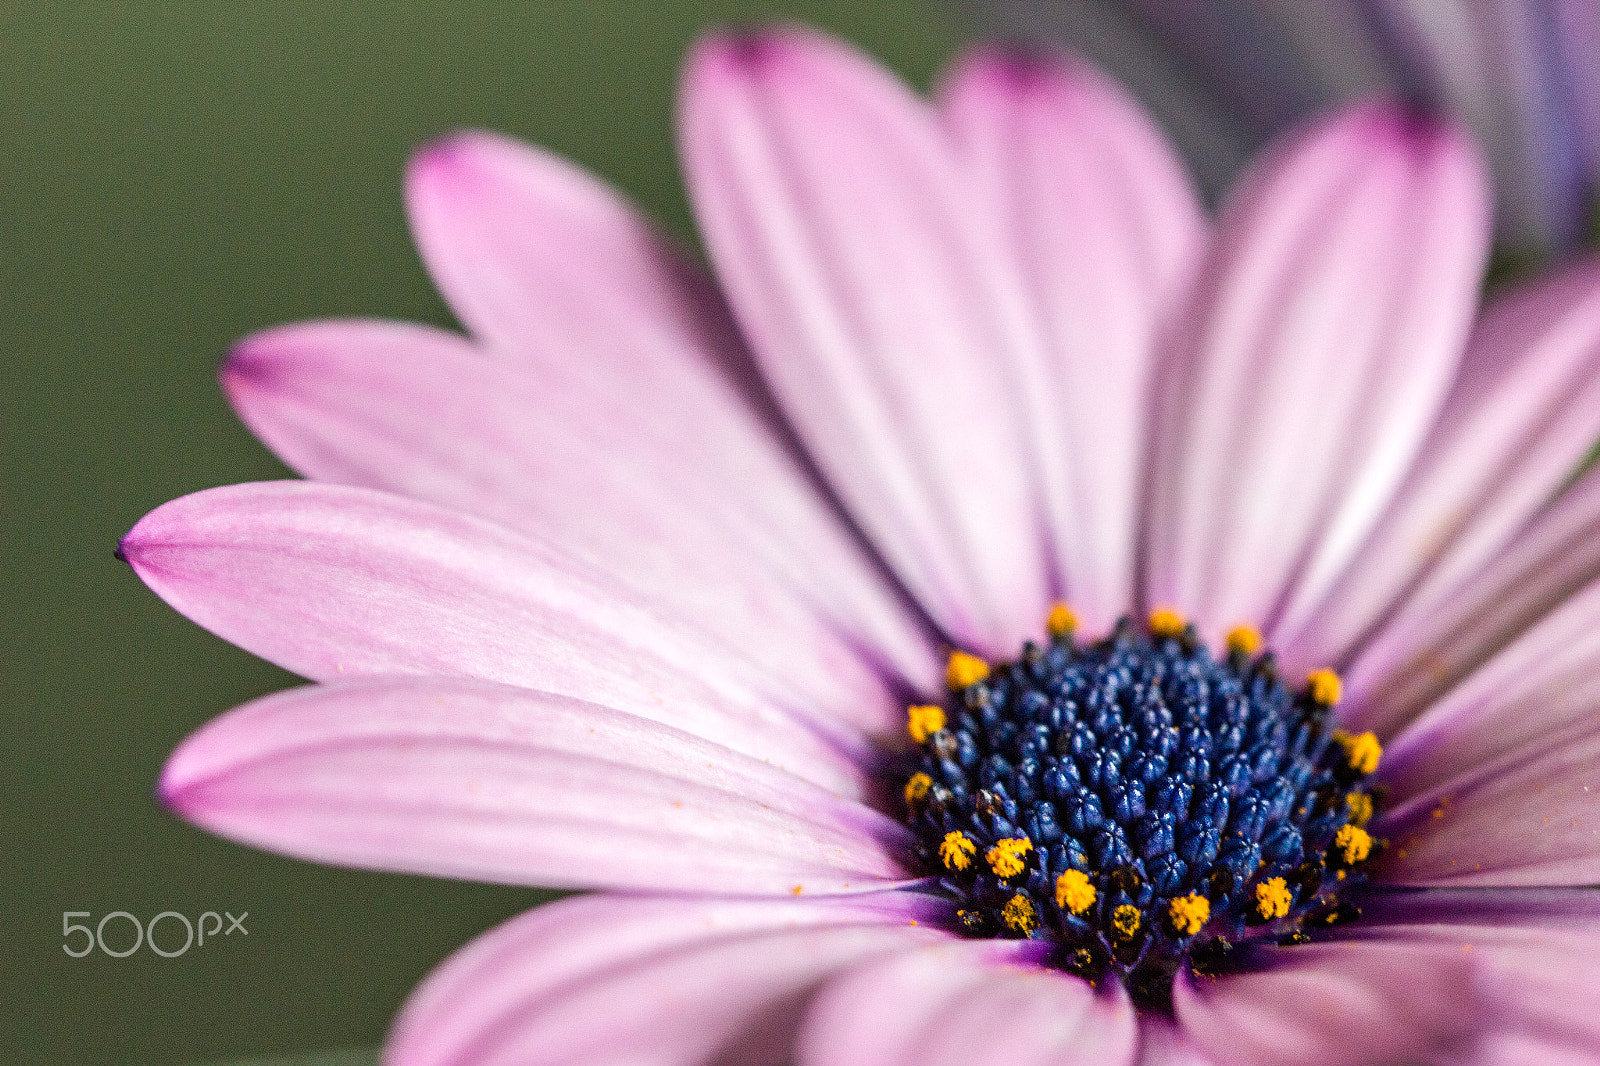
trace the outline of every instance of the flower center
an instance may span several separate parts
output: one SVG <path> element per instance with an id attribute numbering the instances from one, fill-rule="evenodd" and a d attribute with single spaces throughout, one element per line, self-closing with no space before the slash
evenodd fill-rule
<path id="1" fill-rule="evenodd" d="M 907 729 L 918 746 L 903 785 L 907 815 L 924 868 L 958 901 L 960 919 L 969 935 L 1027 937 L 1057 942 L 1056 965 L 1092 980 L 1115 973 L 1143 1007 L 1164 1008 L 1180 965 L 1209 973 L 1246 940 L 1304 943 L 1317 931 L 1359 916 L 1340 896 L 1381 846 L 1363 828 L 1374 808 L 1368 783 L 1382 752 L 1372 733 L 1351 736 L 1328 726 L 1341 684 L 1332 671 L 1315 670 L 1297 692 L 1285 686 L 1255 631 L 1242 626 L 1229 635 L 1227 656 L 1215 659 L 1180 615 L 1164 608 L 1153 612 L 1143 633 L 1125 618 L 1107 639 L 1079 646 L 1071 611 L 1059 605 L 1048 619 L 1052 639 L 1046 647 L 1026 644 L 1018 661 L 994 666 L 959 651 L 950 656 L 947 704 L 911 707 Z"/>

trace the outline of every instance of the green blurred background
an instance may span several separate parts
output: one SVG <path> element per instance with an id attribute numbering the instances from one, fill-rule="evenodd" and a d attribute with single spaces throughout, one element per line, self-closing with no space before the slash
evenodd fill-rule
<path id="1" fill-rule="evenodd" d="M 356 314 L 450 322 L 407 241 L 398 185 L 411 148 L 457 126 L 490 126 L 557 149 L 614 181 L 680 234 L 691 232 L 671 145 L 670 110 L 677 63 L 687 43 L 706 25 L 787 15 L 837 30 L 924 85 L 962 35 L 948 8 L 935 3 L 531 3 L 431 5 L 393 0 L 328 3 L 34 3 L 0 3 L 0 343 L 4 440 L 3 777 L 0 1063 L 172 1064 L 376 1044 L 407 989 L 455 946 L 546 895 L 516 890 L 327 869 L 246 851 L 169 818 L 150 798 L 163 756 L 188 732 L 229 706 L 294 681 L 191 625 L 158 601 L 110 554 L 118 536 L 162 501 L 202 488 L 286 473 L 233 419 L 214 381 L 214 367 L 234 338 L 287 319 Z M 63 911 L 155 913 L 248 910 L 248 935 L 214 940 L 179 957 L 69 958 L 62 950 Z M 131 927 L 113 922 L 106 936 L 131 939 Z M 181 930 L 162 927 L 169 948 Z"/>

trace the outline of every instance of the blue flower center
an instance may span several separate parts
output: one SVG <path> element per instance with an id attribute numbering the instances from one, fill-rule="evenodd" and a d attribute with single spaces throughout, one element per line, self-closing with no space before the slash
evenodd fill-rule
<path id="1" fill-rule="evenodd" d="M 958 652 L 951 657 L 947 703 L 910 708 L 908 728 L 916 745 L 903 790 L 920 862 L 956 902 L 968 935 L 1044 938 L 1059 944 L 1055 964 L 1093 980 L 1115 973 L 1144 1007 L 1164 1007 L 1180 966 L 1211 973 L 1248 941 L 1302 942 L 1358 914 L 1340 895 L 1380 846 L 1363 828 L 1374 807 L 1369 782 L 1381 752 L 1373 735 L 1349 736 L 1329 724 L 1340 681 L 1329 671 L 1315 671 L 1298 690 L 1287 686 L 1251 629 L 1235 630 L 1226 655 L 1217 659 L 1173 611 L 1157 610 L 1142 630 L 1125 619 L 1106 640 L 1077 645 L 1070 612 L 1059 606 L 1050 619 L 1054 637 L 1047 646 L 1026 645 L 1017 661 L 993 666 Z"/>

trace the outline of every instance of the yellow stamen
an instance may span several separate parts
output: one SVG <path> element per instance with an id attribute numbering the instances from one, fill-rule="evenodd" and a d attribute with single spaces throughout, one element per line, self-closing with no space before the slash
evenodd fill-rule
<path id="1" fill-rule="evenodd" d="M 1255 627 L 1248 625 L 1239 625 L 1230 630 L 1225 639 L 1229 652 L 1247 656 L 1252 655 L 1262 646 L 1262 637 L 1259 631 Z"/>
<path id="2" fill-rule="evenodd" d="M 1025 864 L 1023 856 L 1034 849 L 1031 840 L 1024 838 L 1006 838 L 999 840 L 986 853 L 985 857 L 994 873 L 1001 878 L 1012 877 L 1023 871 Z"/>
<path id="3" fill-rule="evenodd" d="M 1057 878 L 1055 886 L 1055 898 L 1058 906 L 1074 915 L 1081 915 L 1093 905 L 1097 896 L 1097 890 L 1082 871 L 1069 869 Z"/>
<path id="4" fill-rule="evenodd" d="M 924 743 L 930 735 L 943 729 L 946 724 L 946 713 L 942 707 L 935 705 L 915 705 L 908 708 L 908 733 L 916 743 Z"/>
<path id="5" fill-rule="evenodd" d="M 1020 934 L 1027 934 L 1037 925 L 1037 915 L 1032 901 L 1025 894 L 1019 893 L 1011 898 L 1002 909 L 1001 916 L 1007 927 Z"/>
<path id="6" fill-rule="evenodd" d="M 1283 917 L 1288 911 L 1292 903 L 1292 893 L 1283 877 L 1274 877 L 1255 885 L 1256 911 L 1262 919 L 1267 920 Z"/>
<path id="7" fill-rule="evenodd" d="M 1047 629 L 1051 636 L 1057 638 L 1062 638 L 1071 634 L 1077 629 L 1078 621 L 1075 612 L 1065 603 L 1057 602 L 1051 608 L 1047 617 L 1046 624 Z"/>
<path id="8" fill-rule="evenodd" d="M 1153 609 L 1148 618 L 1148 627 L 1152 636 L 1158 638 L 1175 638 L 1182 635 L 1187 625 L 1187 621 L 1183 614 L 1173 608 L 1164 606 Z"/>
<path id="9" fill-rule="evenodd" d="M 1369 832 L 1351 823 L 1339 828 L 1334 837 L 1333 844 L 1339 851 L 1341 857 L 1346 865 L 1353 865 L 1367 859 L 1371 852 L 1373 842 Z"/>
<path id="10" fill-rule="evenodd" d="M 1203 927 L 1210 917 L 1210 903 L 1206 898 L 1198 893 L 1192 892 L 1186 895 L 1176 898 L 1170 902 L 1168 912 L 1173 928 L 1183 935 L 1190 935 L 1196 933 Z"/>
<path id="11" fill-rule="evenodd" d="M 982 658 L 960 651 L 952 651 L 947 662 L 946 679 L 947 685 L 953 690 L 962 690 L 985 679 L 989 674 L 989 665 Z"/>
<path id="12" fill-rule="evenodd" d="M 907 780 L 904 790 L 905 801 L 908 805 L 918 803 L 926 797 L 932 786 L 932 779 L 928 774 L 919 772 L 914 774 Z"/>
<path id="13" fill-rule="evenodd" d="M 1377 768 L 1382 756 L 1382 747 L 1375 734 L 1369 731 L 1358 735 L 1352 735 L 1336 730 L 1334 738 L 1344 750 L 1350 768 L 1360 774 L 1372 774 Z"/>
<path id="14" fill-rule="evenodd" d="M 1347 805 L 1350 812 L 1350 824 L 1360 827 L 1365 826 L 1372 816 L 1374 810 L 1372 797 L 1368 794 L 1356 790 L 1347 794 L 1346 799 Z"/>
<path id="15" fill-rule="evenodd" d="M 1337 673 L 1329 669 L 1319 669 L 1311 672 L 1307 678 L 1308 693 L 1313 702 L 1325 707 L 1332 707 L 1340 701 L 1342 694 L 1342 683 Z"/>
<path id="16" fill-rule="evenodd" d="M 966 870 L 971 864 L 972 858 L 976 851 L 976 844 L 961 831 L 955 830 L 946 833 L 939 849 L 940 857 L 946 867 L 953 871 Z"/>
<path id="17" fill-rule="evenodd" d="M 1121 940 L 1128 940 L 1134 937 L 1139 929 L 1141 920 L 1139 908 L 1131 904 L 1124 904 L 1117 907 L 1112 914 L 1111 922 L 1114 938 Z"/>

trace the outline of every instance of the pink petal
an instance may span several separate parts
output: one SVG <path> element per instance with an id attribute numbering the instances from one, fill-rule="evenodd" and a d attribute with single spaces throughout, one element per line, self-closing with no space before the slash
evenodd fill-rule
<path id="1" fill-rule="evenodd" d="M 822 723 L 801 724 L 804 710 L 780 706 L 742 681 L 745 668 L 712 645 L 646 611 L 624 590 L 498 525 L 387 494 L 300 481 L 223 487 L 172 501 L 146 516 L 122 541 L 121 552 L 150 587 L 189 618 L 248 651 L 313 680 L 395 673 L 477 677 L 580 698 L 684 729 L 846 793 L 859 794 L 864 743 L 839 724 L 832 739 L 821 738 Z"/>
<path id="2" fill-rule="evenodd" d="M 1473 970 L 1461 952 L 1437 948 L 1419 950 L 1394 943 L 1316 943 L 1285 949 L 1269 949 L 1265 968 L 1217 978 L 1180 977 L 1173 987 L 1176 1018 L 1187 1036 L 1209 1055 L 1230 1066 L 1356 1066 L 1414 1061 L 1448 1061 L 1467 1050 L 1482 1019 L 1475 1011 L 1482 1003 L 1473 993 Z"/>
<path id="3" fill-rule="evenodd" d="M 1384 108 L 1369 105 L 1346 113 L 1277 148 L 1241 185 L 1224 211 L 1188 325 L 1160 377 L 1147 592 L 1152 602 L 1173 603 L 1196 616 L 1209 636 L 1240 622 L 1269 623 L 1288 597 L 1320 595 L 1377 520 L 1416 452 L 1454 374 L 1471 317 L 1487 246 L 1488 206 L 1481 165 L 1464 135 Z"/>
<path id="4" fill-rule="evenodd" d="M 986 202 L 1003 220 L 1019 261 L 1033 313 L 1046 327 L 1051 374 L 1047 384 L 1050 406 L 1063 414 L 1050 450 L 1064 461 L 1049 495 L 1057 561 L 1068 597 L 1091 633 L 1102 631 L 1134 607 L 1134 555 L 1150 373 L 1158 328 L 1185 293 L 1207 233 L 1193 186 L 1159 130 L 1127 94 L 1091 66 L 1075 59 L 1022 57 L 986 50 L 971 54 L 957 65 L 942 95 L 943 110 L 957 137 L 976 164 Z"/>
<path id="5" fill-rule="evenodd" d="M 1346 673 L 1348 697 L 1340 715 L 1347 723 L 1387 735 L 1434 703 L 1460 681 L 1518 639 L 1555 608 L 1600 578 L 1600 469 L 1595 469 L 1538 515 L 1494 558 L 1450 595 L 1426 611 L 1409 611 L 1389 623 Z"/>
<path id="6" fill-rule="evenodd" d="M 479 338 L 505 357 L 538 374 L 619 379 L 631 372 L 654 378 L 684 377 L 678 388 L 702 397 L 722 391 L 722 402 L 734 397 L 727 371 L 748 366 L 710 279 L 651 228 L 616 190 L 576 166 L 542 150 L 485 132 L 454 135 L 417 154 L 407 171 L 407 213 L 424 262 L 460 320 Z"/>
<path id="7" fill-rule="evenodd" d="M 778 1064 L 788 1061 L 794 1025 L 812 989 L 833 971 L 883 953 L 915 947 L 946 935 L 925 924 L 935 908 L 896 893 L 833 901 L 716 901 L 605 896 L 566 900 L 539 908 L 480 937 L 443 964 L 417 989 L 397 1020 L 383 1059 L 387 1066 L 554 1066 L 561 1063 L 663 1066 L 717 1061 Z"/>
<path id="8" fill-rule="evenodd" d="M 225 837 L 297 857 L 355 866 L 519 884 L 737 893 L 859 892 L 905 877 L 896 857 L 905 842 L 905 829 L 880 814 L 754 759 L 656 722 L 570 698 L 467 679 L 376 678 L 289 690 L 246 705 L 210 723 L 179 746 L 162 774 L 161 795 L 182 816 Z"/>
<path id="9" fill-rule="evenodd" d="M 924 639 L 884 587 L 881 574 L 822 498 L 808 468 L 782 441 L 791 440 L 765 393 L 756 385 L 754 367 L 709 276 L 662 239 L 615 190 L 568 163 L 528 146 L 484 133 L 460 134 L 418 155 L 408 175 L 408 208 L 423 257 L 458 313 L 495 355 L 529 380 L 535 404 L 522 414 L 546 424 L 528 433 L 563 441 L 568 453 L 576 440 L 593 452 L 583 466 L 618 466 L 605 480 L 635 487 L 650 474 L 664 476 L 687 506 L 705 507 L 707 494 L 740 510 L 724 518 L 772 568 L 828 606 L 829 615 L 919 681 L 927 674 Z M 643 567 L 632 531 L 604 533 L 610 515 L 601 513 L 585 524 L 570 516 L 565 523 L 611 566 Z M 559 489 L 565 482 L 529 486 L 522 500 L 548 490 L 541 513 L 571 503 Z M 693 497 L 681 482 L 692 474 L 699 479 Z"/>
<path id="10" fill-rule="evenodd" d="M 670 431 L 549 381 L 536 387 L 518 369 L 486 359 L 460 338 L 424 327 L 372 322 L 302 324 L 258 335 L 242 344 L 223 371 L 230 396 L 251 428 L 302 473 L 317 479 L 385 489 L 500 521 L 588 562 L 668 617 L 683 619 L 737 653 L 747 655 L 797 698 L 875 729 L 898 728 L 904 710 L 887 685 L 926 691 L 937 684 L 934 655 L 912 619 L 770 440 L 754 427 L 727 434 L 717 418 L 705 419 L 696 430 Z"/>
<path id="11" fill-rule="evenodd" d="M 873 62 L 838 43 L 799 30 L 743 39 L 711 38 L 690 55 L 682 86 L 681 145 L 691 196 L 719 277 L 780 403 L 833 487 L 906 586 L 954 640 L 989 655 L 1014 654 L 1018 640 L 1039 634 L 1050 591 L 1038 464 L 1047 461 L 1042 346 L 997 229 L 972 209 L 974 184 L 931 110 Z"/>
<path id="12" fill-rule="evenodd" d="M 1600 1002 L 1600 974 L 1593 961 L 1600 956 L 1600 890 L 1441 890 L 1415 894 L 1377 894 L 1370 898 L 1361 922 L 1349 927 L 1348 935 L 1404 945 L 1426 951 L 1442 948 L 1458 952 L 1471 962 L 1480 999 L 1493 1005 L 1473 1061 L 1485 1063 L 1593 1063 L 1600 1044 L 1600 1016 L 1593 1007 Z"/>
<path id="13" fill-rule="evenodd" d="M 1389 511 L 1321 604 L 1302 596 L 1288 609 L 1277 638 L 1281 654 L 1297 664 L 1348 664 L 1353 652 L 1399 607 L 1396 624 L 1403 629 L 1433 614 L 1438 605 L 1496 557 L 1558 488 L 1600 434 L 1600 264 L 1590 262 L 1496 300 L 1487 309 L 1468 346 L 1459 377 L 1417 462 Z M 1350 696 L 1357 700 L 1380 680 L 1365 672 Z"/>
<path id="14" fill-rule="evenodd" d="M 814 1003 L 801 1036 L 798 1059 L 801 1066 L 1061 1066 L 1080 1063 L 1113 1066 L 1132 1062 L 1135 1038 L 1134 1011 L 1115 981 L 1110 992 L 1099 996 L 1086 981 L 1038 966 L 1045 945 L 1035 942 L 988 942 L 940 944 L 864 966 L 829 985 Z"/>
<path id="15" fill-rule="evenodd" d="M 1139 1020 L 1139 1049 L 1135 1066 L 1218 1066 L 1218 1062 L 1199 1048 L 1181 1029 L 1166 1019 L 1155 1015 L 1144 1015 Z"/>
<path id="16" fill-rule="evenodd" d="M 1382 880 L 1406 884 L 1528 886 L 1600 884 L 1600 724 L 1592 712 L 1570 726 L 1506 750 L 1503 755 L 1439 782 L 1376 819 L 1374 831 L 1390 840 L 1390 849 L 1379 871 Z"/>
<path id="17" fill-rule="evenodd" d="M 1383 779 L 1394 801 L 1403 801 L 1437 783 L 1465 773 L 1501 755 L 1520 750 L 1593 717 L 1600 704 L 1600 584 L 1592 584 L 1542 620 L 1404 728 L 1386 747 L 1383 758 Z"/>

